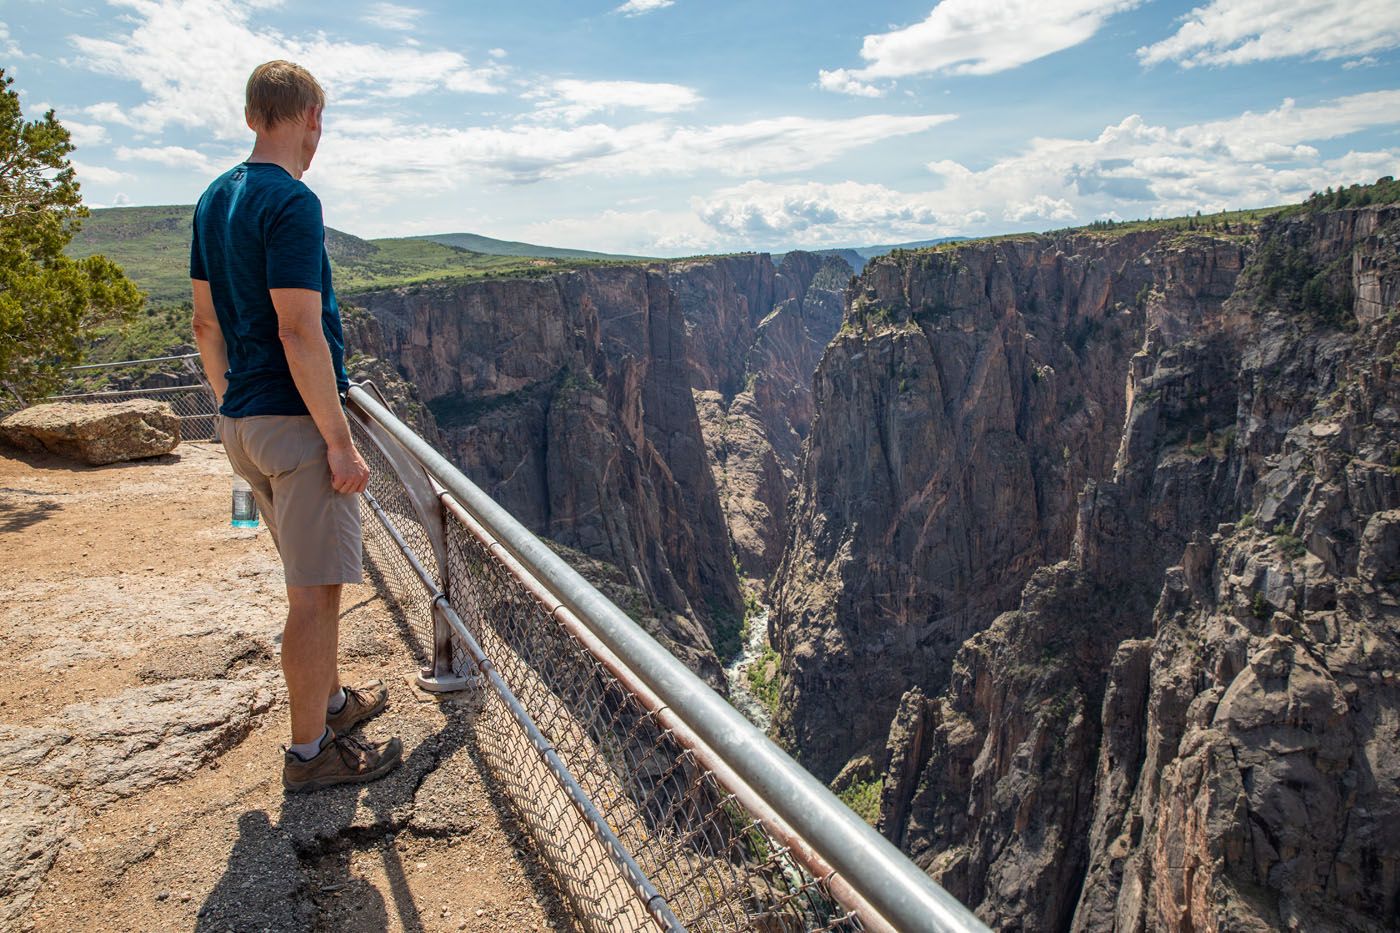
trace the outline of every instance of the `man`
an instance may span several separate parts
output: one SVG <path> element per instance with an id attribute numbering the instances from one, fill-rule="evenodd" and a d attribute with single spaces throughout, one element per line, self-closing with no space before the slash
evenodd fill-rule
<path id="1" fill-rule="evenodd" d="M 250 157 L 212 182 L 196 206 L 190 262 L 194 306 L 193 329 L 205 372 L 220 404 L 222 441 L 234 470 L 248 481 L 282 559 L 289 606 L 280 655 L 291 707 L 292 744 L 284 752 L 283 784 L 292 793 L 377 779 L 400 763 L 401 746 L 397 737 L 379 746 L 348 736 L 349 729 L 385 708 L 388 693 L 382 682 L 342 690 L 336 665 L 341 585 L 362 581 L 359 495 L 366 487 L 370 471 L 354 445 L 340 399 L 349 384 L 343 365 L 343 335 L 326 252 L 321 202 L 300 179 L 312 161 L 321 136 L 324 92 L 309 71 L 286 61 L 272 61 L 257 67 L 247 82 L 245 119 L 257 137 Z"/>

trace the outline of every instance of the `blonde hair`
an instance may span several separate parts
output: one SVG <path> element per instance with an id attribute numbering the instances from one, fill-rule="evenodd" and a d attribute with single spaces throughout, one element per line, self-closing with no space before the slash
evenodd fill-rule
<path id="1" fill-rule="evenodd" d="M 302 66 L 283 60 L 274 60 L 258 66 L 249 77 L 246 88 L 246 110 L 249 121 L 256 130 L 268 129 L 282 122 L 300 119 L 308 108 L 322 108 L 325 103 L 325 93 L 314 77 Z"/>

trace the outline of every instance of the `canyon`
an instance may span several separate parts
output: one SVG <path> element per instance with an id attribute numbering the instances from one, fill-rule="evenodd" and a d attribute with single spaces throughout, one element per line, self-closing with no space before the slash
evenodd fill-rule
<path id="1" fill-rule="evenodd" d="M 856 278 L 842 259 L 801 253 L 591 266 L 536 276 L 424 284 L 360 293 L 346 319 L 352 374 L 379 382 L 407 417 L 524 523 L 609 581 L 605 590 L 709 682 L 724 690 L 722 663 L 741 649 L 741 619 L 763 598 L 777 663 L 776 739 L 835 790 L 875 795 L 879 829 L 992 926 L 1008 930 L 1391 929 L 1400 917 L 1400 621 L 1400 206 L 1332 207 L 1310 203 L 1255 221 L 1222 219 L 1006 237 L 875 257 Z"/>
<path id="2" fill-rule="evenodd" d="M 849 267 L 839 259 L 790 252 L 777 267 L 763 254 L 664 263 L 592 266 L 560 274 L 463 283 L 435 283 L 357 295 L 346 325 L 352 373 L 387 387 L 401 409 L 484 489 L 532 530 L 563 548 L 621 572 L 625 607 L 709 683 L 724 688 L 720 656 L 737 652 L 745 606 L 740 580 L 761 578 L 776 565 L 785 531 L 785 509 L 803 439 L 812 420 L 811 376 L 824 346 L 839 326 Z"/>

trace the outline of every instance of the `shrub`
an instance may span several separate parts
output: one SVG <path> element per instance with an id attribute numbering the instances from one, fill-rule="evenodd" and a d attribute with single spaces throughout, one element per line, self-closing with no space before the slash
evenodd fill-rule
<path id="1" fill-rule="evenodd" d="M 878 778 L 864 782 L 856 782 L 838 794 L 839 798 L 852 810 L 869 824 L 876 825 L 880 816 L 880 803 L 883 790 L 883 780 Z"/>

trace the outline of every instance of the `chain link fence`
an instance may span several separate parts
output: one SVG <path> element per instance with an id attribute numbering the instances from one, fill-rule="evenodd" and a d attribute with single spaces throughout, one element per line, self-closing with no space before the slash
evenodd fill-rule
<path id="1" fill-rule="evenodd" d="M 185 355 L 73 367 L 68 370 L 69 382 L 63 393 L 42 399 L 43 402 L 66 402 L 84 404 L 120 402 L 136 399 L 151 399 L 169 404 L 180 423 L 182 441 L 205 441 L 217 439 L 217 407 L 213 393 L 204 381 L 197 353 Z M 0 415 L 25 406 L 25 401 L 13 393 L 0 393 Z"/>
<path id="2" fill-rule="evenodd" d="M 567 895 L 579 924 L 588 930 L 681 929 L 712 931 L 853 931 L 867 929 L 742 802 L 668 719 L 666 709 L 628 680 L 619 663 L 562 609 L 552 606 L 541 584 L 529 576 L 452 497 L 441 491 L 445 565 L 431 575 L 471 638 L 451 638 L 453 669 L 497 674 L 502 690 L 487 675 L 474 680 L 484 697 L 475 730 L 483 757 Z M 390 593 L 414 628 L 419 663 L 431 665 L 436 634 L 435 600 L 421 573 L 439 564 L 431 534 L 395 464 L 361 421 L 352 421 L 357 443 L 371 465 L 372 477 L 364 508 L 365 548 L 372 577 Z M 532 726 L 544 740 L 544 748 L 530 736 Z"/>

